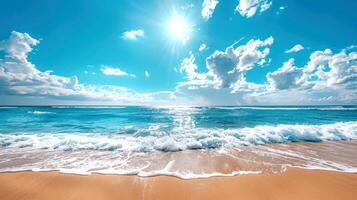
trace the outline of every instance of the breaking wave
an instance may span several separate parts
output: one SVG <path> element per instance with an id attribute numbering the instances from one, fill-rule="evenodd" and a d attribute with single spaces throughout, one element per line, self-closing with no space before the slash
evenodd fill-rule
<path id="1" fill-rule="evenodd" d="M 56 114 L 53 112 L 39 111 L 32 111 L 27 113 L 38 115 L 51 114 Z"/>
<path id="2" fill-rule="evenodd" d="M 339 122 L 339 123 L 316 125 L 286 125 L 266 126 L 262 125 L 250 128 L 237 128 L 231 129 L 209 128 L 175 128 L 167 132 L 161 130 L 157 128 L 141 129 L 136 130 L 134 134 L 122 132 L 118 133 L 46 133 L 0 134 L 0 145 L 4 147 L 9 147 L 39 149 L 55 149 L 68 151 L 81 150 L 107 150 L 111 151 L 115 150 L 132 152 L 169 151 L 179 151 L 189 149 L 206 149 L 222 147 L 231 147 L 291 142 L 304 141 L 320 142 L 321 141 L 333 141 L 357 139 L 357 122 Z"/>

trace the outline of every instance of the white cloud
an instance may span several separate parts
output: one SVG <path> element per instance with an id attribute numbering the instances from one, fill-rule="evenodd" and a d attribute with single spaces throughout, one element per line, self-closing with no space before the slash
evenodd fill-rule
<path id="1" fill-rule="evenodd" d="M 239 2 L 235 10 L 239 12 L 242 16 L 249 18 L 253 16 L 258 12 L 263 12 L 267 10 L 271 7 L 272 3 L 272 1 L 270 0 L 239 0 Z"/>
<path id="2" fill-rule="evenodd" d="M 140 37 L 143 37 L 144 35 L 144 31 L 141 29 L 136 29 L 138 30 L 133 30 L 124 32 L 122 35 L 123 38 L 127 40 L 136 40 Z"/>
<path id="3" fill-rule="evenodd" d="M 230 93 L 235 93 L 241 91 L 260 90 L 261 86 L 257 84 L 247 82 L 245 78 L 246 72 L 250 70 L 255 66 L 261 66 L 268 61 L 266 58 L 269 53 L 269 47 L 273 42 L 273 38 L 271 36 L 265 40 L 251 40 L 247 42 L 247 44 L 236 47 L 230 45 L 224 52 L 220 51 L 216 51 L 206 59 L 206 68 L 207 72 L 203 73 L 197 73 L 198 66 L 194 63 L 195 59 L 194 55 L 190 52 L 190 56 L 184 59 L 181 64 L 180 72 L 186 74 L 187 81 L 179 83 L 178 87 L 182 91 L 184 87 L 190 90 L 196 90 L 204 88 L 224 89 L 229 88 Z"/>
<path id="4" fill-rule="evenodd" d="M 315 87 L 334 87 L 346 89 L 350 89 L 357 90 L 357 52 L 349 52 L 345 49 L 339 53 L 335 54 L 329 49 L 322 51 L 316 51 L 311 54 L 309 63 L 305 67 L 307 72 L 311 78 L 317 78 L 316 85 Z"/>
<path id="5" fill-rule="evenodd" d="M 310 60 L 303 66 L 299 67 L 295 65 L 293 59 L 288 60 L 282 67 L 266 75 L 266 83 L 259 84 L 247 81 L 246 75 L 249 71 L 269 61 L 269 48 L 273 43 L 273 37 L 262 40 L 249 40 L 246 44 L 229 46 L 223 51 L 216 51 L 206 59 L 206 65 L 201 68 L 195 64 L 195 58 L 192 53 L 182 61 L 179 71 L 185 75 L 185 81 L 177 84 L 175 91 L 161 91 L 149 93 L 139 93 L 124 87 L 109 85 L 94 85 L 82 84 L 76 76 L 69 77 L 56 75 L 49 71 L 41 71 L 32 63 L 28 59 L 28 55 L 39 41 L 27 34 L 13 31 L 8 39 L 0 42 L 0 50 L 4 52 L 4 56 L 0 61 L 0 95 L 2 104 L 8 103 L 27 104 L 42 101 L 48 104 L 52 102 L 59 104 L 113 104 L 158 105 L 230 105 L 293 104 L 357 104 L 357 53 L 352 46 L 336 53 L 329 49 L 313 52 L 310 56 Z"/>
<path id="6" fill-rule="evenodd" d="M 289 59 L 288 61 L 283 64 L 283 66 L 276 71 L 272 72 L 269 72 L 266 76 L 271 89 L 276 90 L 281 90 L 295 88 L 300 87 L 305 81 L 303 78 L 303 73 L 304 73 L 302 68 L 298 68 L 294 66 L 294 59 Z"/>
<path id="7" fill-rule="evenodd" d="M 144 72 L 145 77 L 150 77 L 150 73 L 147 71 Z"/>
<path id="8" fill-rule="evenodd" d="M 276 12 L 277 15 L 279 15 L 288 7 L 286 6 L 280 6 L 278 10 Z"/>
<path id="9" fill-rule="evenodd" d="M 203 43 L 203 44 L 200 45 L 199 50 L 201 52 L 208 49 L 207 45 Z"/>
<path id="10" fill-rule="evenodd" d="M 269 82 L 273 89 L 285 89 L 296 88 L 304 90 L 308 88 L 311 88 L 315 90 L 330 88 L 331 89 L 357 89 L 357 52 L 347 52 L 346 48 L 339 53 L 335 54 L 329 49 L 322 51 L 315 51 L 310 56 L 310 61 L 304 66 L 299 68 L 294 66 L 294 59 L 291 59 L 275 72 L 269 73 L 267 75 L 268 82 Z"/>
<path id="11" fill-rule="evenodd" d="M 258 105 L 286 105 L 299 104 L 303 105 L 314 104 L 353 104 L 357 103 L 357 52 L 353 52 L 351 48 L 346 48 L 339 53 L 335 54 L 329 49 L 322 51 L 317 51 L 311 54 L 309 62 L 304 67 L 299 67 L 294 64 L 294 59 L 290 59 L 284 63 L 282 67 L 266 75 L 267 82 L 263 84 L 252 83 L 246 80 L 246 73 L 255 67 L 268 62 L 269 47 L 273 42 L 273 38 L 269 38 L 265 40 L 251 40 L 245 44 L 237 47 L 231 46 L 224 51 L 216 51 L 206 59 L 206 68 L 207 72 L 199 73 L 193 54 L 183 60 L 181 64 L 180 72 L 185 74 L 187 81 L 179 83 L 176 89 L 176 95 L 184 96 L 193 100 L 191 103 L 195 105 L 230 105 L 234 104 L 245 105 L 249 104 Z"/>
<path id="12" fill-rule="evenodd" d="M 28 55 L 32 50 L 32 46 L 39 44 L 39 41 L 33 38 L 27 33 L 21 33 L 13 31 L 8 39 L 0 42 L 0 50 L 5 52 L 4 58 L 0 60 L 0 95 L 2 98 L 1 103 L 6 103 L 10 104 L 14 102 L 13 97 L 17 99 L 16 104 L 28 104 L 28 102 L 39 104 L 47 104 L 54 102 L 64 104 L 67 102 L 79 104 L 87 104 L 91 102 L 95 102 L 95 104 L 153 104 L 171 101 L 174 96 L 174 92 L 164 91 L 149 93 L 138 93 L 124 87 L 109 85 L 89 85 L 81 84 L 76 76 L 69 77 L 54 75 L 51 70 L 43 72 L 37 69 L 35 65 L 28 60 Z M 117 71 L 113 73 L 119 73 Z"/>
<path id="13" fill-rule="evenodd" d="M 125 76 L 129 75 L 128 73 L 124 71 L 119 68 L 112 67 L 104 65 L 102 65 L 100 70 L 101 70 L 103 74 L 107 75 L 120 76 Z"/>
<path id="14" fill-rule="evenodd" d="M 51 71 L 42 72 L 37 69 L 34 64 L 28 61 L 27 54 L 32 51 L 32 46 L 39 44 L 39 41 L 33 38 L 26 33 L 21 33 L 13 31 L 11 34 L 9 39 L 1 42 L 1 48 L 5 53 L 4 59 L 0 60 L 0 77 L 1 87 L 3 87 L 4 91 L 9 93 L 28 94 L 45 94 L 56 95 L 69 94 L 74 90 L 78 89 L 78 81 L 76 77 L 65 77 L 53 75 Z M 48 88 L 45 90 L 42 88 Z"/>
<path id="15" fill-rule="evenodd" d="M 194 55 L 190 52 L 190 56 L 182 60 L 181 65 L 180 70 L 179 68 L 180 73 L 184 73 L 186 74 L 186 78 L 189 80 L 189 84 L 191 84 L 195 85 L 199 83 L 201 83 L 198 85 L 205 85 L 207 82 L 207 74 L 205 73 L 200 73 L 196 72 L 198 68 L 198 67 L 195 63 L 195 59 Z"/>
<path id="16" fill-rule="evenodd" d="M 216 7 L 219 2 L 218 0 L 203 0 L 201 13 L 202 17 L 207 21 L 210 17 L 211 18 L 214 11 Z"/>
<path id="17" fill-rule="evenodd" d="M 270 37 L 265 40 L 249 40 L 247 44 L 236 47 L 232 46 L 228 47 L 224 52 L 220 51 L 216 51 L 210 56 L 206 60 L 206 66 L 209 71 L 208 73 L 213 76 L 218 83 L 220 88 L 221 87 L 225 88 L 229 87 L 233 88 L 237 82 L 241 82 L 244 78 L 246 72 L 250 70 L 255 66 L 263 65 L 267 62 L 266 58 L 270 51 L 271 50 L 267 47 L 273 44 L 273 37 Z"/>
<path id="18" fill-rule="evenodd" d="M 290 49 L 285 51 L 285 53 L 291 53 L 300 51 L 304 49 L 304 48 L 301 44 L 297 44 Z"/>

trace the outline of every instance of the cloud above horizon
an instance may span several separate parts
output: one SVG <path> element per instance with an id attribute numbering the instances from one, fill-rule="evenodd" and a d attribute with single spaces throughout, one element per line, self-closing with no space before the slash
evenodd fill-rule
<path id="1" fill-rule="evenodd" d="M 29 34 L 12 31 L 9 38 L 0 42 L 0 50 L 5 52 L 4 58 L 0 60 L 0 94 L 5 95 L 38 97 L 42 98 L 53 99 L 86 101 L 97 101 L 125 104 L 146 104 L 149 102 L 153 103 L 162 101 L 154 97 L 162 97 L 166 94 L 167 98 L 174 98 L 172 92 L 163 91 L 151 93 L 138 93 L 124 87 L 109 85 L 91 85 L 81 84 L 76 76 L 69 77 L 56 75 L 51 71 L 47 71 L 43 72 L 37 69 L 35 65 L 28 60 L 28 54 L 34 49 L 31 47 L 38 45 L 40 41 L 31 37 Z M 105 73 L 115 75 L 129 75 L 125 72 L 114 68 L 105 67 L 101 69 Z"/>
<path id="2" fill-rule="evenodd" d="M 194 63 L 195 59 L 192 54 L 181 63 L 180 73 L 185 72 L 189 81 L 180 83 L 180 86 L 187 86 L 190 88 L 209 87 L 218 88 L 230 88 L 234 92 L 239 90 L 243 87 L 249 87 L 245 80 L 245 73 L 257 66 L 262 66 L 268 62 L 267 57 L 270 51 L 268 46 L 272 45 L 274 40 L 272 36 L 264 40 L 249 40 L 247 44 L 235 47 L 236 43 L 226 48 L 225 51 L 220 51 L 216 50 L 213 54 L 206 58 L 206 65 L 207 73 L 197 73 L 198 66 Z"/>
<path id="3" fill-rule="evenodd" d="M 211 18 L 215 9 L 219 2 L 218 0 L 203 0 L 201 14 L 204 20 L 206 20 L 206 21 Z"/>
<path id="4" fill-rule="evenodd" d="M 270 37 L 264 40 L 250 40 L 246 43 L 237 47 L 231 46 L 227 47 L 225 51 L 216 51 L 206 59 L 206 66 L 207 72 L 201 73 L 196 72 L 199 67 L 195 64 L 195 58 L 192 53 L 182 61 L 181 65 L 180 72 L 185 74 L 187 81 L 179 83 L 177 87 L 177 91 L 182 94 L 189 94 L 194 97 L 201 100 L 207 104 L 215 105 L 220 104 L 222 100 L 213 97 L 218 93 L 223 96 L 232 104 L 238 104 L 242 105 L 251 104 L 258 105 L 299 104 L 303 105 L 312 104 L 346 104 L 355 104 L 357 101 L 357 52 L 354 52 L 347 48 L 335 54 L 329 49 L 322 51 L 315 51 L 310 56 L 310 60 L 305 66 L 301 67 L 295 66 L 295 59 L 290 59 L 283 64 L 283 66 L 272 72 L 268 72 L 266 76 L 267 82 L 262 84 L 246 81 L 246 73 L 258 66 L 263 66 L 270 61 L 268 57 L 270 51 L 269 46 L 273 44 L 274 38 Z"/>
<path id="5" fill-rule="evenodd" d="M 285 53 L 293 53 L 298 52 L 304 50 L 304 48 L 301 44 L 297 44 L 295 45 L 290 49 L 286 50 Z"/>
<path id="6" fill-rule="evenodd" d="M 103 65 L 101 65 L 101 69 L 100 69 L 104 75 L 113 76 L 127 76 L 136 77 L 136 75 L 132 74 L 130 74 L 124 71 L 119 68 Z"/>
<path id="7" fill-rule="evenodd" d="M 202 43 L 199 47 L 199 49 L 198 49 L 200 52 L 204 51 L 208 49 L 208 46 L 204 43 Z"/>
<path id="8" fill-rule="evenodd" d="M 124 32 L 123 33 L 122 35 L 123 39 L 128 40 L 136 40 L 141 37 L 143 37 L 145 33 L 144 34 L 144 30 L 140 29 L 136 29 L 138 30 L 132 30 Z"/>
<path id="9" fill-rule="evenodd" d="M 247 80 L 247 74 L 254 69 L 257 70 L 268 65 L 270 61 L 269 55 L 274 41 L 274 37 L 269 37 L 263 40 L 257 39 L 252 39 L 243 44 L 235 43 L 222 50 L 216 50 L 205 59 L 205 65 L 201 67 L 197 66 L 195 56 L 192 52 L 182 60 L 179 71 L 184 77 L 185 81 L 179 82 L 173 91 L 159 91 L 148 93 L 136 92 L 128 88 L 114 85 L 96 85 L 82 84 L 75 75 L 70 77 L 56 75 L 51 71 L 40 71 L 34 64 L 29 61 L 28 56 L 40 42 L 28 34 L 12 31 L 9 38 L 0 42 L 0 51 L 4 51 L 4 56 L 0 61 L 0 95 L 35 97 L 50 99 L 72 100 L 82 102 L 106 102 L 118 104 L 153 105 L 235 105 L 307 104 L 352 104 L 357 103 L 357 53 L 354 47 L 345 48 L 336 53 L 329 49 L 313 51 L 310 55 L 309 60 L 304 66 L 296 66 L 295 59 L 288 59 L 280 68 L 266 73 L 266 83 L 256 83 Z M 103 66 L 99 69 L 106 75 L 130 76 L 130 74 L 117 67 Z M 146 77 L 150 76 L 149 71 L 143 71 Z"/>
<path id="10" fill-rule="evenodd" d="M 265 11 L 269 9 L 271 6 L 272 5 L 272 1 L 270 0 L 239 0 L 239 2 L 235 10 L 239 12 L 243 17 L 249 18 L 253 16 L 258 12 L 260 13 Z"/>

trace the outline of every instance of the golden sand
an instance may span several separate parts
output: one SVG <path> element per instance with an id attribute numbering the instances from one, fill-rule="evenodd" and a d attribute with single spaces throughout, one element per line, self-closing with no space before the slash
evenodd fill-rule
<path id="1" fill-rule="evenodd" d="M 167 176 L 145 177 L 139 177 L 135 175 L 100 175 L 96 174 L 85 176 L 66 174 L 61 174 L 57 172 L 26 172 L 0 173 L 0 200 L 28 200 L 32 199 L 41 200 L 96 200 L 145 199 L 149 200 L 168 199 L 176 200 L 183 199 L 203 199 L 207 200 L 214 199 L 246 199 L 297 200 L 357 200 L 357 174 L 315 170 L 310 170 L 294 168 L 289 168 L 286 172 L 273 174 L 244 175 L 229 177 L 214 177 L 203 179 L 197 179 L 185 180 L 174 177 Z"/>

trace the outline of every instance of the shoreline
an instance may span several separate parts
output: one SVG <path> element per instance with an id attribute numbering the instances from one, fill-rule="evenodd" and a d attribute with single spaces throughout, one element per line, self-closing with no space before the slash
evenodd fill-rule
<path id="1" fill-rule="evenodd" d="M 182 180 L 195 180 L 215 178 L 236 177 L 250 175 L 264 175 L 281 174 L 285 173 L 290 169 L 313 171 L 329 172 L 334 173 L 349 174 L 353 174 L 357 175 L 357 171 L 342 171 L 333 169 L 315 168 L 308 168 L 296 166 L 286 166 L 286 170 L 278 172 L 265 172 L 245 171 L 241 171 L 233 172 L 229 174 L 217 173 L 208 174 L 205 176 L 202 174 L 196 175 L 196 177 L 188 178 L 183 178 L 182 176 L 168 173 L 162 173 L 158 174 L 152 173 L 145 174 L 137 173 L 113 173 L 99 172 L 93 171 L 95 172 L 81 173 L 76 172 L 62 171 L 57 169 L 43 170 L 28 170 L 0 171 L 0 176 L 3 174 L 9 174 L 36 173 L 34 174 L 41 173 L 54 173 L 60 175 L 65 175 L 84 176 L 82 177 L 91 176 L 135 176 L 139 178 L 144 178 L 167 177 L 171 177 L 176 178 Z"/>
<path id="2" fill-rule="evenodd" d="M 176 177 L 163 175 L 148 177 L 140 177 L 136 175 L 116 175 L 102 174 L 80 175 L 61 173 L 57 171 L 45 172 L 0 172 L 0 195 L 4 200 L 37 199 L 109 199 L 211 199 L 297 199 L 338 199 L 351 200 L 357 197 L 357 173 L 338 172 L 310 169 L 293 168 L 289 167 L 286 172 L 269 174 L 252 174 L 224 177 L 216 177 L 192 179 L 181 179 Z"/>
<path id="3" fill-rule="evenodd" d="M 230 148 L 198 150 L 192 150 L 172 152 L 161 152 L 157 151 L 144 154 L 132 154 L 128 152 L 104 151 L 94 151 L 90 150 L 82 151 L 65 151 L 45 150 L 41 149 L 33 151 L 26 149 L 0 148 L 1 153 L 0 173 L 13 172 L 56 172 L 66 174 L 91 175 L 92 174 L 127 175 L 136 175 L 140 177 L 150 177 L 163 175 L 172 176 L 185 180 L 201 178 L 216 177 L 226 177 L 249 174 L 258 174 L 281 173 L 285 171 L 288 167 L 299 168 L 310 170 L 318 170 L 347 173 L 357 173 L 357 162 L 355 157 L 355 153 L 357 148 L 357 140 L 351 141 L 333 141 L 317 143 L 302 142 L 264 145 L 254 146 L 249 146 L 238 148 Z"/>

